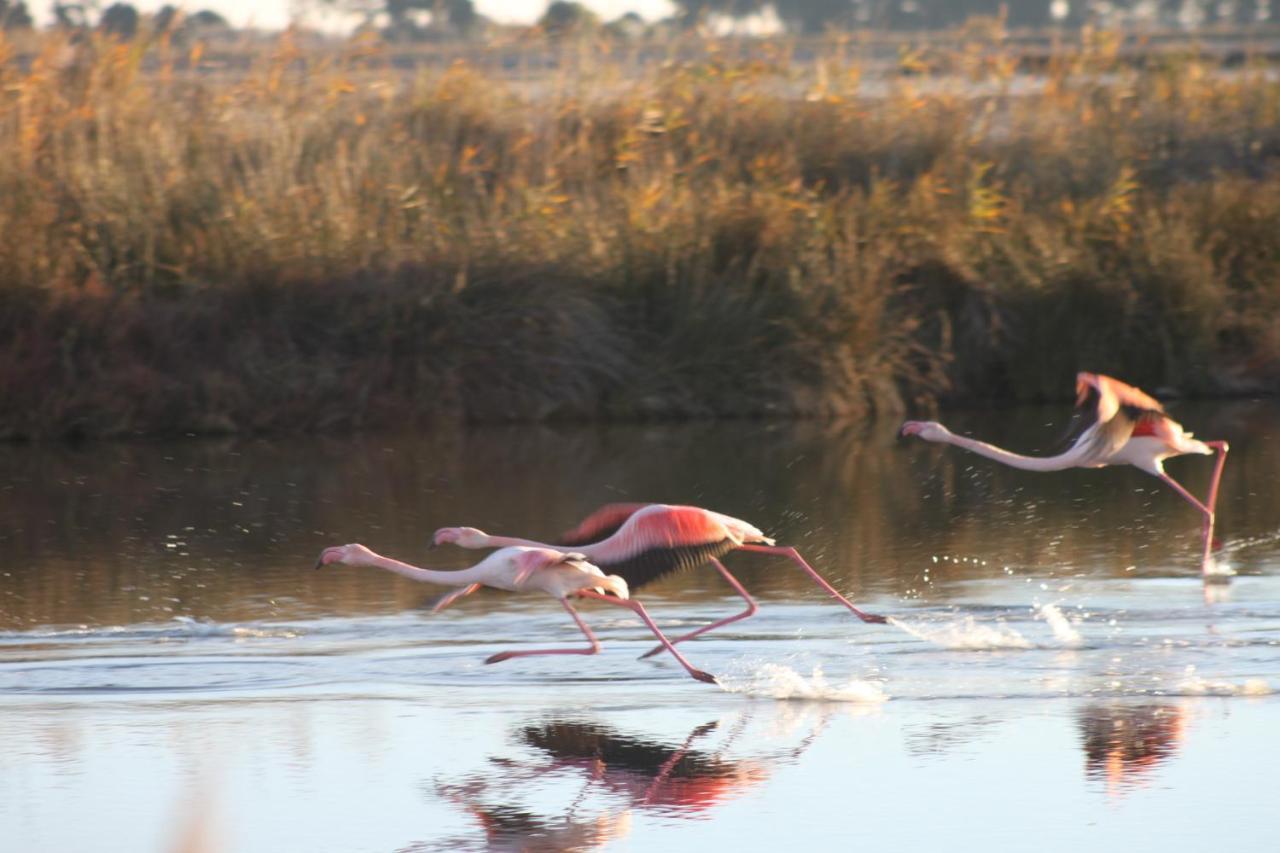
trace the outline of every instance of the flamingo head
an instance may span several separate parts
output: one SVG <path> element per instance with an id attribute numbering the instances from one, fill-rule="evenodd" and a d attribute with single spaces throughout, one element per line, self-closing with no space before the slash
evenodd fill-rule
<path id="1" fill-rule="evenodd" d="M 371 550 L 360 544 L 349 544 L 326 548 L 321 554 L 315 566 L 316 569 L 335 563 L 346 564 L 359 564 L 374 554 Z"/>
<path id="2" fill-rule="evenodd" d="M 917 436 L 927 441 L 935 442 L 943 440 L 950 434 L 946 428 L 937 422 L 929 421 L 907 421 L 900 427 L 899 437 Z"/>
<path id="3" fill-rule="evenodd" d="M 447 527 L 436 530 L 432 537 L 431 548 L 444 544 L 451 544 L 470 549 L 491 547 L 488 542 L 488 535 L 479 529 L 470 527 Z"/>

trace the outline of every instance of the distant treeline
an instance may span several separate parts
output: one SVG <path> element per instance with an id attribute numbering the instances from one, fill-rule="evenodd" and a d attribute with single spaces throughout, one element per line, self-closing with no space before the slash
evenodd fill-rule
<path id="1" fill-rule="evenodd" d="M 702 59 L 633 66 L 576 45 L 542 78 L 506 82 L 464 63 L 410 76 L 385 68 L 366 44 L 303 63 L 292 40 L 282 39 L 243 74 L 184 72 L 191 53 L 156 43 L 151 63 L 133 46 L 108 38 L 43 37 L 29 66 L 0 66 L 0 437 L 347 428 L 460 420 L 895 415 L 955 395 L 1037 401 L 1069 394 L 1077 369 L 1106 371 L 1154 390 L 1199 394 L 1269 393 L 1280 388 L 1280 85 L 1262 64 L 1220 68 L 1189 49 L 1135 64 L 1119 60 L 1120 36 L 1098 30 L 1051 55 L 1039 76 L 1023 77 L 995 31 L 945 46 L 903 50 L 901 75 L 873 77 L 837 50 L 792 64 L 781 41 L 742 61 L 707 45 Z"/>
<path id="2" fill-rule="evenodd" d="M 674 0 L 684 19 L 694 19 L 713 14 L 742 18 L 772 10 L 792 30 L 813 33 L 832 27 L 844 29 L 870 27 L 904 30 L 951 28 L 975 17 L 999 18 L 1011 27 L 1079 26 L 1088 23 L 1145 22 L 1184 27 L 1224 23 L 1249 24 L 1267 20 L 1280 22 L 1280 0 L 1131 0 Z"/>
<path id="3" fill-rule="evenodd" d="M 953 29 L 975 19 L 991 20 L 1013 29 L 1078 28 L 1085 25 L 1124 26 L 1143 24 L 1183 30 L 1222 25 L 1245 27 L 1266 22 L 1280 24 L 1280 0 L 673 0 L 675 14 L 665 20 L 647 21 L 633 11 L 607 22 L 578 0 L 549 0 L 535 27 L 547 35 L 599 34 L 622 39 L 668 37 L 678 32 L 735 25 L 758 27 L 767 21 L 794 34 L 814 35 L 833 30 L 854 31 L 868 29 L 906 32 Z M 471 0 L 323 0 L 326 8 L 351 13 L 360 32 L 377 32 L 390 41 L 433 41 L 484 38 L 513 27 L 496 24 L 481 14 Z M 169 4 L 146 16 L 129 2 L 114 2 L 95 15 L 97 4 L 56 2 L 53 6 L 56 27 L 70 32 L 96 30 L 129 40 L 144 32 L 151 34 L 230 31 L 226 21 L 215 12 L 204 10 L 188 15 Z M 34 22 L 25 0 L 0 0 L 0 30 L 32 29 Z"/>

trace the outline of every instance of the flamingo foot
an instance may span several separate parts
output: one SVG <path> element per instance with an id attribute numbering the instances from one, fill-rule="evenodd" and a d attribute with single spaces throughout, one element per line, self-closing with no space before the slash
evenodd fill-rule
<path id="1" fill-rule="evenodd" d="M 510 652 L 502 652 L 500 653 L 495 653 L 484 660 L 484 664 L 493 664 L 505 661 L 511 659 L 514 655 Z"/>
<path id="2" fill-rule="evenodd" d="M 887 624 L 889 620 L 887 617 L 881 615 L 862 612 L 856 614 L 864 623 L 877 624 Z"/>
<path id="3" fill-rule="evenodd" d="M 718 684 L 717 678 L 710 674 L 695 668 L 689 670 L 691 676 L 700 681 L 714 684 Z M 646 659 L 666 650 L 664 646 L 659 644 L 636 659 L 640 660 Z"/>

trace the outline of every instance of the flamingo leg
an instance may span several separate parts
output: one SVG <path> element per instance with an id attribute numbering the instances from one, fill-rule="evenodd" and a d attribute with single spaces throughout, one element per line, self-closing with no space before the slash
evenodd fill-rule
<path id="1" fill-rule="evenodd" d="M 709 725 L 704 725 L 694 729 L 679 748 L 663 763 L 651 784 L 649 785 L 640 801 L 641 806 L 649 804 L 661 786 L 666 782 L 667 778 L 678 763 L 688 752 L 693 741 L 698 737 L 716 727 L 714 722 Z"/>
<path id="2" fill-rule="evenodd" d="M 805 561 L 795 548 L 787 546 L 771 546 L 756 544 L 742 544 L 740 549 L 784 556 L 794 561 L 824 589 L 841 603 L 863 622 L 880 624 L 888 622 L 885 617 L 864 612 L 857 608 L 834 588 L 815 570 Z"/>
<path id="3" fill-rule="evenodd" d="M 757 604 L 737 579 L 719 560 L 714 558 L 710 561 L 734 589 L 747 603 L 747 607 L 744 611 L 704 626 L 687 634 L 671 639 L 672 644 L 691 639 L 709 631 L 754 615 L 758 610 Z M 664 650 L 660 644 L 641 655 L 640 659 L 648 658 L 659 653 Z"/>
<path id="4" fill-rule="evenodd" d="M 654 622 L 645 609 L 638 601 L 620 599 L 613 596 L 605 595 L 584 589 L 574 593 L 579 597 L 595 599 L 633 611 L 655 635 L 663 646 L 668 650 L 693 678 L 710 683 L 716 683 L 715 677 L 692 666 L 675 648 Z"/>
<path id="5" fill-rule="evenodd" d="M 1161 473 L 1160 478 L 1203 514 L 1202 538 L 1203 542 L 1202 561 L 1202 573 L 1208 574 L 1210 563 L 1214 528 L 1216 519 L 1215 508 L 1222 474 L 1229 445 L 1224 441 L 1205 442 L 1217 451 L 1217 458 L 1206 501 L 1202 502 L 1191 494 L 1188 490 L 1167 474 Z"/>
<path id="6" fill-rule="evenodd" d="M 476 583 L 459 588 L 436 599 L 430 608 L 430 612 L 437 613 L 449 606 L 461 598 L 473 593 L 479 589 L 482 584 Z"/>
<path id="7" fill-rule="evenodd" d="M 571 616 L 586 637 L 590 645 L 584 648 L 561 648 L 503 652 L 492 655 L 485 660 L 486 664 L 496 663 L 518 657 L 567 654 L 580 655 L 593 655 L 598 653 L 600 646 L 596 637 L 567 599 L 561 599 L 561 603 Z"/>

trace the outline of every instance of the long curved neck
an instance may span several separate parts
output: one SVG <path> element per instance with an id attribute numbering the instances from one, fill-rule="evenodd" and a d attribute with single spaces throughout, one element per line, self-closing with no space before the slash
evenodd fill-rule
<path id="1" fill-rule="evenodd" d="M 987 443 L 948 432 L 946 436 L 937 440 L 957 446 L 1015 468 L 1033 471 L 1052 471 L 1061 470 L 1075 466 L 1079 457 L 1077 450 L 1073 448 L 1065 453 L 1050 457 L 1034 457 L 1022 455 Z"/>
<path id="2" fill-rule="evenodd" d="M 361 558 L 359 564 L 383 569 L 417 581 L 455 586 L 463 586 L 480 581 L 484 573 L 483 563 L 463 570 L 436 570 L 418 567 L 371 552 L 370 556 Z"/>
<path id="3" fill-rule="evenodd" d="M 601 565 L 612 556 L 611 550 L 601 550 L 600 546 L 610 539 L 582 545 L 567 546 L 563 545 L 543 543 L 516 537 L 496 536 L 486 534 L 483 540 L 484 544 L 476 547 L 493 548 L 499 548 L 515 546 L 534 547 L 582 555 L 592 562 L 600 561 Z"/>

